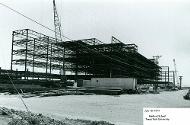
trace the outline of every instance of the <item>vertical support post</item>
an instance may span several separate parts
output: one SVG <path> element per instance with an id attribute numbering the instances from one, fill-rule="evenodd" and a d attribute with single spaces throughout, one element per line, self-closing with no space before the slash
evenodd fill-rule
<path id="1" fill-rule="evenodd" d="M 25 46 L 26 46 L 25 51 L 25 80 L 27 77 L 27 58 L 28 44 L 28 29 L 26 29 L 26 39 L 25 43 L 26 41 Z"/>
<path id="2" fill-rule="evenodd" d="M 162 69 L 161 67 L 161 71 L 159 71 L 161 82 L 163 79 L 163 75 L 162 72 L 163 74 Z"/>
<path id="3" fill-rule="evenodd" d="M 169 77 L 169 65 L 168 67 L 168 85 L 170 81 L 169 80 L 170 80 Z"/>
<path id="4" fill-rule="evenodd" d="M 92 57 L 92 66 L 93 76 L 95 76 L 95 70 L 94 67 L 95 69 L 94 62 L 94 57 Z"/>
<path id="5" fill-rule="evenodd" d="M 167 83 L 166 81 L 167 77 L 166 79 L 167 74 L 166 76 L 167 72 L 165 70 L 165 87 Z"/>
<path id="6" fill-rule="evenodd" d="M 46 52 L 47 50 L 46 55 L 46 78 L 47 80 L 47 75 L 48 71 L 47 73 L 48 67 L 48 56 L 49 52 L 48 54 L 49 48 L 49 42 L 47 45 L 47 49 Z M 48 39 L 49 41 L 49 36 Z"/>
<path id="7" fill-rule="evenodd" d="M 175 72 L 173 70 L 173 83 L 175 87 Z"/>
<path id="8" fill-rule="evenodd" d="M 63 74 L 62 75 L 62 79 L 65 83 L 66 79 L 66 75 L 65 64 L 65 48 L 63 46 L 62 51 L 63 56 L 62 59 L 63 57 L 62 64 L 62 70 Z"/>
<path id="9" fill-rule="evenodd" d="M 75 75 L 75 79 L 77 82 L 78 72 L 78 53 L 79 47 L 77 42 L 76 51 L 76 64 Z"/>
<path id="10" fill-rule="evenodd" d="M 34 69 L 35 65 L 34 63 L 35 59 L 34 61 L 35 57 L 35 48 L 36 44 L 35 46 L 36 42 L 36 39 L 34 37 L 33 48 L 33 80 L 34 78 Z"/>
<path id="11" fill-rule="evenodd" d="M 28 68 L 27 70 L 27 77 L 26 75 L 28 81 Z"/>
<path id="12" fill-rule="evenodd" d="M 13 51 L 14 47 L 13 49 L 14 43 L 13 45 L 14 41 L 14 32 L 13 30 L 12 37 L 12 43 L 11 56 L 11 72 L 13 69 Z"/>
<path id="13" fill-rule="evenodd" d="M 65 48 L 63 48 L 63 63 L 62 61 L 63 65 L 62 69 L 63 71 L 63 76 L 65 76 Z"/>
<path id="14" fill-rule="evenodd" d="M 52 42 L 51 44 L 50 48 L 51 46 L 50 51 L 50 74 L 51 76 L 52 66 Z"/>
<path id="15" fill-rule="evenodd" d="M 87 75 L 87 66 L 85 66 L 85 75 Z"/>
<path id="16" fill-rule="evenodd" d="M 179 88 L 181 91 L 182 83 L 182 77 L 184 76 L 179 76 L 180 84 Z"/>

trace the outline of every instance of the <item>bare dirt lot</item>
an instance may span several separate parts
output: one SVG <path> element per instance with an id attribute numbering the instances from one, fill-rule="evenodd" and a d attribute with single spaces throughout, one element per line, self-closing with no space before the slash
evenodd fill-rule
<path id="1" fill-rule="evenodd" d="M 144 107 L 152 107 L 150 108 L 159 107 L 186 108 L 190 108 L 190 100 L 184 100 L 183 97 L 187 92 L 187 90 L 181 90 L 179 91 L 171 91 L 173 92 L 166 91 L 159 94 L 149 94 L 137 95 L 139 94 L 131 95 L 126 95 L 128 94 L 118 96 L 100 95 L 72 95 L 52 97 L 42 97 L 44 98 L 39 97 L 25 98 L 24 100 L 31 111 L 37 113 L 41 113 L 52 118 L 60 120 L 66 118 L 78 119 L 95 120 L 102 120 L 119 125 L 143 125 L 143 111 L 142 113 Z M 22 103 L 16 95 L 6 95 L 0 94 L 0 106 L 21 110 L 25 110 L 25 109 Z"/>

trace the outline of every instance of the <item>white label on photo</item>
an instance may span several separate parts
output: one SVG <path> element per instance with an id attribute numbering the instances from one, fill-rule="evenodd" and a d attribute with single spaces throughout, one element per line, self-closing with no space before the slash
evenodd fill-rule
<path id="1" fill-rule="evenodd" d="M 143 125 L 190 125 L 190 108 L 143 108 Z"/>

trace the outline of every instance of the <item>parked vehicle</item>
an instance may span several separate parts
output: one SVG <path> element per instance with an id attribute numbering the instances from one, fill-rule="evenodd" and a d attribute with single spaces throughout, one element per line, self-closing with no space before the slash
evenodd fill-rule
<path id="1" fill-rule="evenodd" d="M 184 97 L 184 99 L 189 100 L 190 100 L 190 88 L 188 92 Z"/>

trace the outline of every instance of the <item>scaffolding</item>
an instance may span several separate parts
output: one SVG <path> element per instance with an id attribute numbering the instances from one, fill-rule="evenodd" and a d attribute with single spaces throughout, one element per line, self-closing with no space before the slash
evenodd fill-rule
<path id="1" fill-rule="evenodd" d="M 14 66 L 19 65 L 24 67 L 24 71 L 27 76 L 27 72 L 33 72 L 33 74 L 40 70 L 35 70 L 38 68 L 42 69 L 42 72 L 48 76 L 52 74 L 57 74 L 64 75 L 59 71 L 64 71 L 66 72 L 65 76 L 67 76 L 67 72 L 74 73 L 75 79 L 80 79 L 80 76 L 103 77 L 131 77 L 141 79 L 158 80 L 160 73 L 160 67 L 156 64 L 142 55 L 138 51 L 138 46 L 134 44 L 125 44 L 116 38 L 112 36 L 111 43 L 104 43 L 99 40 L 95 38 L 77 40 L 69 41 L 57 41 L 53 38 L 29 29 L 19 30 L 13 31 L 12 38 L 11 68 L 11 70 L 15 70 Z"/>

